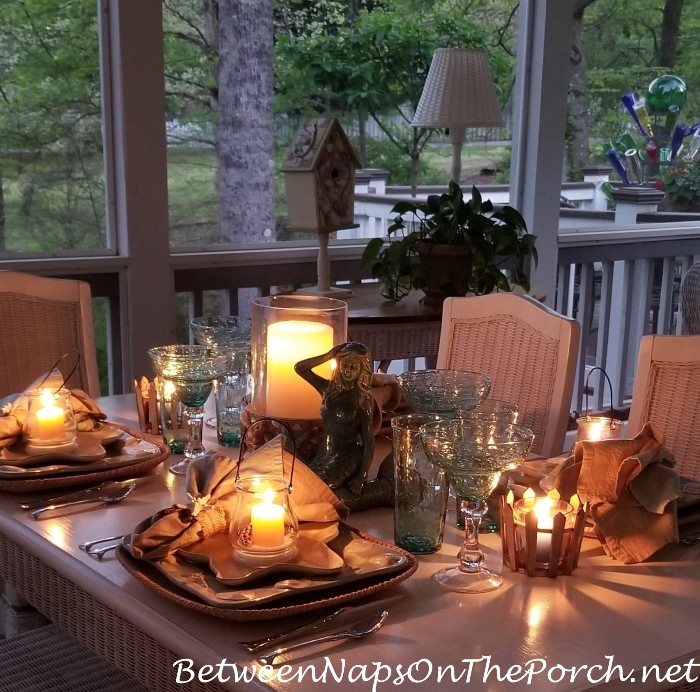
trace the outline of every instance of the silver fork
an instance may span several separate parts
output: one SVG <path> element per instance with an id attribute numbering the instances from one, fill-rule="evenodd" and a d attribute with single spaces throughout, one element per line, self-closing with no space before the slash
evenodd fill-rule
<path id="1" fill-rule="evenodd" d="M 102 560 L 105 554 L 117 548 L 126 535 L 121 535 L 117 536 L 107 537 L 89 541 L 79 544 L 79 548 L 92 557 L 96 557 L 98 560 Z M 103 543 L 110 543 L 110 545 L 95 549 L 92 548 Z"/>
<path id="2" fill-rule="evenodd" d="M 336 632 L 295 643 L 277 649 L 273 651 L 258 657 L 261 662 L 265 665 L 271 665 L 276 657 L 301 648 L 324 642 L 334 641 L 351 638 L 356 639 L 361 639 L 379 630 L 388 615 L 388 610 L 383 610 L 357 621 L 346 628 Z"/>

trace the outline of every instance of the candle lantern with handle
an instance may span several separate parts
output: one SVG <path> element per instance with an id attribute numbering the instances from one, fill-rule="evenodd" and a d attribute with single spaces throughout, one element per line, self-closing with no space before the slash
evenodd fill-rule
<path id="1" fill-rule="evenodd" d="M 283 465 L 269 473 L 261 474 L 241 475 L 243 443 L 242 443 L 235 479 L 235 504 L 229 530 L 229 534 L 233 549 L 233 559 L 241 563 L 254 566 L 262 566 L 289 561 L 297 555 L 298 522 L 291 501 L 292 483 L 296 456 L 294 452 L 288 483 L 283 476 Z M 254 425 L 263 424 L 266 419 L 258 420 Z M 287 426 L 283 426 L 291 433 Z"/>
<path id="2" fill-rule="evenodd" d="M 290 503 L 290 490 L 283 478 L 271 476 L 252 476 L 247 478 L 238 478 L 236 482 L 236 503 L 229 534 L 233 547 L 233 556 L 236 561 L 252 565 L 263 565 L 291 560 L 297 553 L 298 523 Z"/>
<path id="3" fill-rule="evenodd" d="M 71 401 L 70 391 L 62 387 L 55 391 L 47 387 L 41 387 L 27 392 L 28 408 L 28 414 L 25 437 L 28 449 L 38 451 L 45 451 L 56 448 L 65 451 L 71 451 L 77 444 L 77 429 Z"/>
<path id="4" fill-rule="evenodd" d="M 530 576 L 542 576 L 555 577 L 560 574 L 570 575 L 578 563 L 586 517 L 586 508 L 580 501 L 577 495 L 572 496 L 568 502 L 561 500 L 556 490 L 550 491 L 546 497 L 536 497 L 533 489 L 528 489 L 520 500 L 515 501 L 512 491 L 500 498 L 500 509 L 503 562 L 513 570 L 523 572 Z"/>
<path id="5" fill-rule="evenodd" d="M 616 420 L 613 416 L 614 412 L 612 398 L 613 396 L 612 385 L 608 376 L 604 369 L 598 366 L 591 369 L 587 375 L 584 388 L 585 392 L 585 404 L 586 412 L 585 416 L 577 418 L 577 434 L 576 441 L 598 441 L 608 439 L 620 439 L 624 425 L 622 421 Z M 611 402 L 610 416 L 592 416 L 588 404 L 588 393 L 589 389 L 588 384 L 590 377 L 595 371 L 599 371 L 607 383 L 610 388 Z"/>

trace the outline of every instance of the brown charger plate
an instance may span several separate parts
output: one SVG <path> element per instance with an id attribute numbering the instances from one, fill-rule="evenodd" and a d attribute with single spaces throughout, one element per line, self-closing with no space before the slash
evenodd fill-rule
<path id="1" fill-rule="evenodd" d="M 213 606 L 205 603 L 186 591 L 175 585 L 155 567 L 147 562 L 134 558 L 123 546 L 119 546 L 116 551 L 117 558 L 124 568 L 138 580 L 168 600 L 195 611 L 223 619 L 235 621 L 260 621 L 292 616 L 339 605 L 370 596 L 394 586 L 407 579 L 415 572 L 418 566 L 418 561 L 413 555 L 391 544 L 364 533 L 352 527 L 346 527 L 367 541 L 386 547 L 405 556 L 406 562 L 401 570 L 386 574 L 381 574 L 351 583 L 324 589 L 321 598 L 319 592 L 302 593 L 290 595 L 284 599 L 284 605 L 258 606 L 240 609 Z"/>
<path id="2" fill-rule="evenodd" d="M 132 430 L 115 423 L 108 422 L 104 425 L 122 431 L 135 438 L 147 441 L 158 449 L 153 455 L 146 458 L 141 457 L 133 463 L 103 470 L 97 470 L 89 473 L 81 472 L 78 466 L 75 473 L 64 473 L 60 475 L 43 477 L 4 478 L 0 480 L 0 491 L 15 493 L 35 492 L 80 486 L 110 480 L 116 480 L 142 474 L 156 467 L 170 456 L 170 450 L 159 436 L 155 436 Z"/>

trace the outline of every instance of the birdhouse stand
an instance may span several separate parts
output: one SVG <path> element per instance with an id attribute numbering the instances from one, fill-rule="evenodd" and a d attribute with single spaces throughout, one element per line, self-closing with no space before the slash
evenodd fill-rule
<path id="1" fill-rule="evenodd" d="M 327 251 L 329 234 L 334 231 L 357 227 L 354 221 L 354 201 L 355 171 L 359 166 L 359 161 L 337 118 L 318 118 L 304 124 L 297 134 L 282 168 L 284 176 L 288 210 L 289 229 L 316 232 L 319 238 L 318 279 L 317 287 L 303 291 L 318 294 L 337 296 L 342 290 L 330 288 L 330 264 Z"/>

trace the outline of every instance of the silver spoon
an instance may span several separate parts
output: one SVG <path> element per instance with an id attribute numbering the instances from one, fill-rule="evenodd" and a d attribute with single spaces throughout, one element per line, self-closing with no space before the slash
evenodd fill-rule
<path id="1" fill-rule="evenodd" d="M 265 665 L 271 665 L 275 658 L 281 655 L 300 648 L 324 642 L 333 641 L 351 638 L 354 639 L 361 639 L 379 630 L 388 615 L 388 610 L 382 610 L 371 616 L 362 619 L 337 632 L 306 640 L 282 647 L 258 657 L 261 662 Z"/>
<path id="2" fill-rule="evenodd" d="M 92 503 L 99 503 L 110 504 L 119 502 L 125 498 L 136 486 L 135 482 L 124 487 L 115 489 L 109 492 L 93 497 L 65 502 L 50 504 L 29 512 L 29 516 L 36 520 L 45 512 L 71 506 Z"/>

